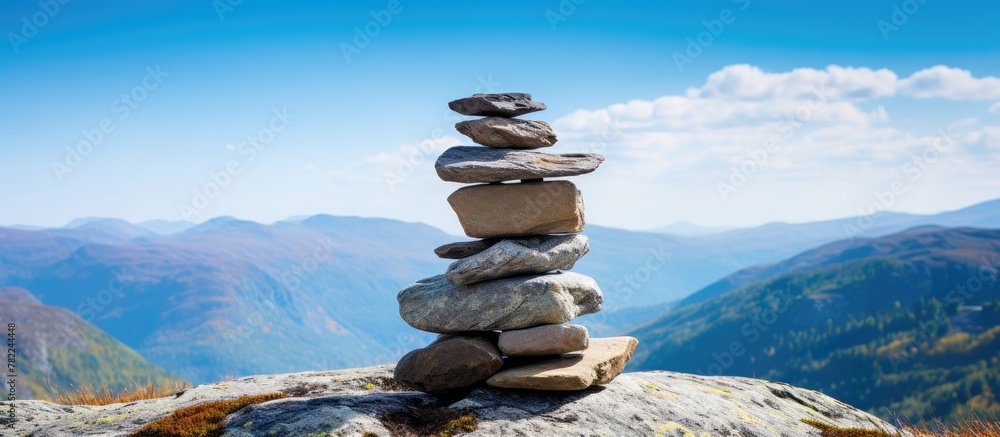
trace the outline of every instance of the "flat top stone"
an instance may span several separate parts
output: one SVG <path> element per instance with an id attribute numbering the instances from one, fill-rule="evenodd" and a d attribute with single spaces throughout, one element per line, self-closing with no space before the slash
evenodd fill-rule
<path id="1" fill-rule="evenodd" d="M 534 364 L 525 365 L 501 371 L 488 379 L 487 384 L 494 387 L 507 388 L 545 390 L 581 390 L 596 384 L 608 384 L 621 373 L 638 344 L 638 340 L 632 337 L 614 337 L 610 338 L 591 338 L 587 349 L 579 353 L 568 354 Z"/>
<path id="2" fill-rule="evenodd" d="M 459 99 L 449 102 L 448 107 L 454 111 L 464 115 L 475 116 L 513 117 L 546 109 L 544 103 L 533 101 L 531 94 L 525 93 L 499 93 L 487 94 L 477 93 L 470 97 Z"/>
<path id="3" fill-rule="evenodd" d="M 539 152 L 471 146 L 457 146 L 448 149 L 436 160 L 435 169 L 440 178 L 445 181 L 465 183 L 486 183 L 519 180 L 575 176 L 590 173 L 597 169 L 605 160 L 601 154 L 587 153 L 553 154 Z"/>
<path id="4" fill-rule="evenodd" d="M 451 263 L 445 274 L 450 281 L 458 285 L 466 285 L 487 280 L 513 276 L 543 273 L 555 270 L 569 270 L 574 266 L 575 262 L 589 251 L 589 238 L 580 234 L 568 234 L 564 235 L 550 235 L 525 238 L 505 239 L 481 252 Z"/>

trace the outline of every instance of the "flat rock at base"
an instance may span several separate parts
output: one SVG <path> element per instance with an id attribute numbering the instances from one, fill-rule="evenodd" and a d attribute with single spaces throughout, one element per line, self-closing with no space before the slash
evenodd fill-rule
<path id="1" fill-rule="evenodd" d="M 472 139 L 475 143 L 489 147 L 498 148 L 533 149 L 553 146 L 557 141 L 557 137 L 549 124 L 543 121 L 527 120 L 497 117 L 486 117 L 486 118 L 462 121 L 455 125 L 456 130 Z"/>
<path id="2" fill-rule="evenodd" d="M 440 258 L 447 259 L 459 259 L 468 257 L 484 251 L 501 240 L 497 239 L 485 239 L 473 241 L 450 243 L 446 244 L 434 249 L 435 254 Z"/>
<path id="3" fill-rule="evenodd" d="M 546 109 L 545 105 L 540 102 L 533 101 L 530 93 L 501 93 L 487 94 L 477 93 L 472 96 L 452 101 L 448 105 L 450 109 L 463 115 L 476 116 L 507 117 L 513 117 Z"/>
<path id="4" fill-rule="evenodd" d="M 551 235 L 514 239 L 504 239 L 483 251 L 452 263 L 445 274 L 450 281 L 458 285 L 466 285 L 487 280 L 513 276 L 544 273 L 556 270 L 569 270 L 574 266 L 575 262 L 589 251 L 589 238 L 580 234 L 568 234 L 564 235 Z"/>
<path id="5" fill-rule="evenodd" d="M 443 181 L 465 183 L 487 183 L 518 180 L 575 176 L 590 173 L 597 169 L 604 160 L 603 155 L 590 153 L 558 154 L 472 146 L 456 146 L 446 150 L 435 162 L 435 170 Z"/>
<path id="6" fill-rule="evenodd" d="M 510 330 L 502 332 L 499 337 L 499 347 L 504 356 L 534 356 L 557 355 L 588 349 L 589 337 L 587 328 L 580 325 L 558 324 L 560 325 L 546 325 L 520 330 Z"/>
<path id="7" fill-rule="evenodd" d="M 502 367 L 503 363 L 499 350 L 493 343 L 481 337 L 452 336 L 436 341 L 427 347 L 412 351 L 401 358 L 394 370 L 394 377 L 420 391 L 431 393 L 442 393 L 459 388 L 470 386 L 487 378 Z"/>
<path id="8" fill-rule="evenodd" d="M 482 282 L 466 286 L 459 286 L 449 282 L 443 274 L 419 281 L 401 290 L 397 297 L 401 317 L 414 328 L 434 333 L 457 333 L 469 331 L 486 331 L 520 329 L 541 325 L 566 323 L 576 317 L 600 311 L 603 301 L 603 296 L 596 282 L 590 277 L 570 272 L 562 272 L 542 275 L 515 277 Z"/>
<path id="9" fill-rule="evenodd" d="M 667 436 L 689 435 L 820 436 L 820 430 L 802 421 L 806 418 L 840 428 L 858 428 L 884 431 L 890 435 L 913 436 L 872 415 L 816 391 L 752 378 L 707 376 L 661 371 L 624 373 L 604 387 L 575 392 L 515 391 L 484 387 L 473 390 L 466 398 L 444 408 L 426 394 L 383 388 L 381 381 L 392 381 L 393 365 L 285 374 L 254 375 L 188 388 L 178 395 L 102 406 L 59 405 L 37 400 L 17 400 L 18 420 L 12 434 L 36 436 L 86 436 L 125 437 L 166 412 L 201 403 L 272 392 L 301 392 L 303 387 L 312 388 L 306 396 L 282 399 L 241 409 L 226 418 L 226 437 L 299 436 L 321 433 L 356 436 L 368 433 L 387 437 L 400 429 L 388 430 L 379 419 L 391 415 L 412 415 L 471 412 L 476 415 L 478 430 L 469 435 L 488 436 L 652 436 L 658 433 Z"/>
<path id="10" fill-rule="evenodd" d="M 581 232 L 585 227 L 583 198 L 575 185 L 568 181 L 476 185 L 461 188 L 447 198 L 458 217 L 467 236 L 481 238 L 571 233 Z"/>
<path id="11" fill-rule="evenodd" d="M 638 344 L 638 340 L 632 337 L 590 338 L 588 349 L 579 353 L 569 354 L 530 365 L 521 366 L 499 372 L 488 379 L 487 384 L 497 388 L 543 390 L 582 390 L 593 385 L 607 384 L 621 373 Z"/>

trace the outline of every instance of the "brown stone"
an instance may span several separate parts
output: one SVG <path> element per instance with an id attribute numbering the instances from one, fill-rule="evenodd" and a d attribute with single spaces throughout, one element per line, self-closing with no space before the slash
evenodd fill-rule
<path id="1" fill-rule="evenodd" d="M 578 325 L 560 324 L 556 325 L 546 325 L 520 330 L 503 331 L 499 337 L 499 347 L 502 353 L 507 356 L 534 356 L 557 355 L 583 350 L 588 347 L 589 336 L 586 327 Z"/>
<path id="2" fill-rule="evenodd" d="M 573 233 L 581 232 L 585 227 L 583 198 L 573 183 L 566 181 L 543 182 L 477 185 L 461 188 L 448 197 L 448 201 L 457 214 L 466 234 L 474 238 L 483 238 L 548 234 Z"/>
<path id="3" fill-rule="evenodd" d="M 411 351 L 398 361 L 394 371 L 394 378 L 420 391 L 431 393 L 443 393 L 456 389 L 470 386 L 489 377 L 504 365 L 498 348 L 491 342 L 481 337 L 451 336 L 436 341 L 427 347 Z"/>
<path id="4" fill-rule="evenodd" d="M 500 388 L 542 390 L 581 390 L 596 384 L 607 384 L 621 373 L 638 344 L 637 339 L 630 337 L 613 337 L 611 338 L 592 338 L 587 349 L 579 353 L 568 354 L 541 362 L 512 368 L 495 374 L 486 381 L 488 385 Z"/>

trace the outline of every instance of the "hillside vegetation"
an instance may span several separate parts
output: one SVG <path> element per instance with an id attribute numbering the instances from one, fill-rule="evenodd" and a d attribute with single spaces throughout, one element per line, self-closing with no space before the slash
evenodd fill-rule
<path id="1" fill-rule="evenodd" d="M 150 364 L 133 350 L 69 311 L 43 305 L 25 290 L 17 288 L 0 289 L 0 322 L 15 324 L 15 338 L 17 381 L 17 395 L 19 399 L 55 399 L 61 395 L 76 391 L 82 387 L 100 387 L 114 393 L 139 386 L 182 387 L 186 382 L 162 369 Z"/>
<path id="2" fill-rule="evenodd" d="M 819 390 L 842 401 L 883 416 L 955 419 L 971 410 L 991 418 L 1000 412 L 997 393 L 1000 388 L 1000 290 L 996 277 L 1000 262 L 1000 231 L 923 228 L 873 240 L 834 244 L 804 254 L 742 286 L 740 278 L 752 277 L 743 271 L 726 280 L 734 289 L 719 291 L 715 297 L 681 306 L 633 332 L 643 344 L 633 361 L 632 369 L 664 369 L 705 374 L 752 376 Z"/>

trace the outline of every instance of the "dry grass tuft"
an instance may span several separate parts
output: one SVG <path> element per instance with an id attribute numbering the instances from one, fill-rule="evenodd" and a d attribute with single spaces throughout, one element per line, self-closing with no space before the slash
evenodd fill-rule
<path id="1" fill-rule="evenodd" d="M 134 387 L 114 392 L 105 387 L 97 390 L 88 385 L 79 387 L 74 392 L 59 394 L 54 402 L 65 405 L 84 405 L 99 406 L 117 403 L 125 403 L 168 396 L 173 395 L 184 390 L 187 386 L 183 384 L 178 384 L 171 387 L 158 387 L 150 380 L 144 385 L 136 383 Z"/>
<path id="2" fill-rule="evenodd" d="M 922 420 L 917 425 L 905 425 L 904 428 L 912 433 L 917 437 L 1000 437 L 1000 421 L 995 418 L 988 420 L 970 411 L 969 415 L 961 419 L 956 423 L 947 425 L 937 420 L 929 423 Z"/>
<path id="3" fill-rule="evenodd" d="M 285 393 L 270 393 L 266 394 L 242 396 L 236 399 L 208 402 L 179 409 L 172 414 L 153 421 L 131 434 L 130 437 L 217 437 L 223 434 L 225 418 L 229 415 L 247 406 L 288 397 Z"/>
<path id="4" fill-rule="evenodd" d="M 800 421 L 821 430 L 821 437 L 895 437 L 894 435 L 881 430 L 876 430 L 856 428 L 842 428 L 822 421 L 810 419 L 803 419 Z"/>
<path id="5" fill-rule="evenodd" d="M 445 437 L 451 437 L 474 431 L 478 428 L 475 414 L 469 410 L 444 408 L 433 408 L 429 409 L 416 409 L 404 412 L 393 412 L 382 415 L 379 419 L 383 425 L 388 429 L 393 436 L 408 437 L 426 436 Z"/>

